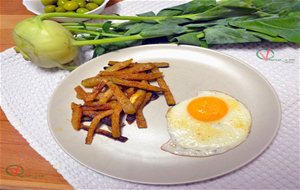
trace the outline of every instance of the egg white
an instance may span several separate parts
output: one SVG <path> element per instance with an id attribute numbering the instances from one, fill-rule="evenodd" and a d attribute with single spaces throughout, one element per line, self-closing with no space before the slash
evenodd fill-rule
<path id="1" fill-rule="evenodd" d="M 251 117 L 247 108 L 240 102 L 234 98 L 226 94 L 215 91 L 201 91 L 197 97 L 181 102 L 169 110 L 166 116 L 168 123 L 168 131 L 171 137 L 170 141 L 162 146 L 162 149 L 171 153 L 186 156 L 209 156 L 225 152 L 241 144 L 247 137 L 250 131 L 251 121 Z M 193 100 L 200 97 L 204 97 L 209 96 L 216 97 L 224 101 L 227 105 L 228 111 L 224 117 L 216 121 L 200 121 L 191 116 L 187 110 L 188 104 Z"/>

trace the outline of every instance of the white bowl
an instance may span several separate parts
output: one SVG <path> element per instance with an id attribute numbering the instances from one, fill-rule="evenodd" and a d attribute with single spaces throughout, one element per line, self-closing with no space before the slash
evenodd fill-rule
<path id="1" fill-rule="evenodd" d="M 23 0 L 23 4 L 26 8 L 28 10 L 33 13 L 37 15 L 39 15 L 44 13 L 44 6 L 41 2 L 40 0 Z M 73 18 L 62 17 L 58 18 L 54 18 L 52 19 L 61 22 L 78 22 L 88 20 L 90 19 Z M 86 13 L 84 14 L 100 14 L 104 9 L 106 5 L 109 1 L 110 0 L 105 0 L 102 5 L 93 10 Z"/>

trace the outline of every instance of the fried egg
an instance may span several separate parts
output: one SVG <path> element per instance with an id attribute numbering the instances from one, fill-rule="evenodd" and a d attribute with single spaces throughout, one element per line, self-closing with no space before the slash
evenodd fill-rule
<path id="1" fill-rule="evenodd" d="M 250 131 L 251 121 L 251 115 L 247 108 L 240 102 L 236 99 L 224 93 L 215 91 L 200 91 L 197 97 L 186 100 L 169 109 L 166 116 L 168 124 L 168 129 L 171 139 L 161 147 L 163 150 L 174 154 L 186 156 L 209 156 L 226 152 L 242 143 L 247 137 Z"/>

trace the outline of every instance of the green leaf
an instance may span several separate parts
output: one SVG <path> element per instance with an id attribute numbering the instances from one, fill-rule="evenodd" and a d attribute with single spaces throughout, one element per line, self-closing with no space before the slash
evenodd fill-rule
<path id="1" fill-rule="evenodd" d="M 231 7 L 217 6 L 204 12 L 203 13 L 186 15 L 182 15 L 182 18 L 185 18 L 190 19 L 194 21 L 207 21 L 217 19 L 232 17 L 247 15 L 254 13 L 256 10 L 256 9 L 245 7 Z"/>
<path id="2" fill-rule="evenodd" d="M 219 1 L 218 4 L 219 6 L 231 8 L 236 8 L 251 9 L 255 8 L 252 3 L 252 0 L 221 0 L 223 1 Z"/>
<path id="3" fill-rule="evenodd" d="M 135 25 L 139 23 L 139 24 L 141 23 L 145 23 L 154 24 L 157 22 L 153 21 L 146 21 L 148 22 L 142 21 L 128 21 L 126 22 L 120 23 L 116 28 L 117 31 L 125 31 L 131 29 L 131 27 L 136 27 Z M 152 12 L 141 13 L 143 14 L 137 14 L 137 16 L 155 16 L 155 13 L 151 11 Z"/>
<path id="4" fill-rule="evenodd" d="M 149 28 L 153 26 L 155 24 L 145 23 L 137 23 L 133 25 L 131 25 L 131 26 L 124 35 L 132 35 L 140 33 L 141 31 L 147 28 Z"/>
<path id="5" fill-rule="evenodd" d="M 124 22 L 119 24 L 115 29 L 117 31 L 124 31 L 128 30 L 133 26 L 138 23 L 142 23 L 141 22 L 133 21 L 127 21 L 129 22 Z"/>
<path id="6" fill-rule="evenodd" d="M 122 48 L 126 48 L 127 47 L 137 45 L 135 44 L 140 44 L 140 42 L 138 41 L 129 41 L 125 42 L 118 42 L 106 44 L 101 45 L 104 49 L 105 47 L 106 52 L 117 50 Z"/>
<path id="7" fill-rule="evenodd" d="M 93 54 L 93 58 L 101 55 L 108 52 L 113 51 L 124 48 L 133 46 L 140 45 L 142 44 L 142 40 L 138 40 L 134 41 L 118 42 L 106 44 L 96 46 L 94 51 Z"/>
<path id="8" fill-rule="evenodd" d="M 233 17 L 222 19 L 215 20 L 207 22 L 199 23 L 193 24 L 195 23 L 184 25 L 188 28 L 194 29 L 208 27 L 216 25 L 222 25 L 224 26 L 229 25 L 229 22 L 236 21 L 240 21 L 244 20 L 253 19 L 257 17 L 253 15 L 249 15 L 251 16 L 243 16 Z"/>
<path id="9" fill-rule="evenodd" d="M 167 18 L 161 21 L 160 23 L 165 23 L 166 22 L 174 24 L 182 24 L 190 22 L 190 20 L 188 19 L 183 18 L 179 18 L 169 17 L 171 18 Z"/>
<path id="10" fill-rule="evenodd" d="M 175 34 L 179 34 L 183 33 L 186 29 L 185 27 L 180 26 L 175 23 L 171 22 L 163 22 L 158 24 L 157 24 L 151 27 L 143 29 L 140 34 L 143 37 L 148 37 L 146 38 L 153 37 L 167 36 Z"/>
<path id="11" fill-rule="evenodd" d="M 253 2 L 252 2 L 256 7 L 262 11 L 275 14 L 283 11 L 290 12 L 295 11 L 299 11 L 300 9 L 300 1 L 298 0 L 253 0 Z"/>
<path id="12" fill-rule="evenodd" d="M 299 17 L 300 19 L 300 11 L 296 11 L 294 12 L 290 12 L 289 11 L 288 16 L 293 17 Z"/>
<path id="13" fill-rule="evenodd" d="M 221 44 L 240 43 L 253 42 L 257 42 L 261 41 L 261 40 L 245 30 L 246 29 L 236 29 L 223 26 L 219 26 L 217 27 L 211 27 L 204 30 L 206 42 L 209 44 Z"/>
<path id="14" fill-rule="evenodd" d="M 200 46 L 204 48 L 208 48 L 209 46 L 209 44 L 204 40 L 200 40 Z"/>
<path id="15" fill-rule="evenodd" d="M 112 24 L 112 21 L 108 21 L 104 22 L 104 24 L 102 26 L 103 31 L 104 31 L 109 33 L 110 32 L 110 28 Z"/>
<path id="16" fill-rule="evenodd" d="M 182 34 L 182 35 L 175 37 L 170 40 L 172 42 L 177 42 L 179 44 L 183 44 L 192 45 L 201 46 L 201 41 L 198 36 L 200 34 L 198 33 L 203 33 L 201 32 L 192 32 L 190 33 Z"/>
<path id="17" fill-rule="evenodd" d="M 105 53 L 105 48 L 104 48 L 100 46 L 96 46 L 93 53 L 93 58 L 94 58 L 101 55 Z"/>
<path id="18" fill-rule="evenodd" d="M 253 32 L 249 31 L 249 33 L 253 34 L 253 35 L 263 39 L 267 40 L 271 42 L 289 42 L 283 38 L 279 37 L 275 37 L 260 33 L 256 32 Z"/>
<path id="19" fill-rule="evenodd" d="M 160 16 L 173 16 L 187 14 L 197 13 L 205 11 L 211 8 L 216 5 L 216 4 L 215 0 L 193 0 L 193 1 L 172 7 L 167 8 L 160 11 L 159 11 L 157 15 Z"/>
<path id="20" fill-rule="evenodd" d="M 152 16 L 150 17 L 155 16 L 155 13 L 152 11 L 148 11 L 150 12 L 140 13 L 142 14 L 137 14 L 137 16 Z"/>
<path id="21" fill-rule="evenodd" d="M 246 21 L 230 22 L 230 25 L 237 27 L 262 33 L 272 36 L 278 36 L 282 37 L 291 42 L 300 43 L 300 17 L 296 16 L 292 16 L 290 17 L 276 17 L 257 19 Z"/>

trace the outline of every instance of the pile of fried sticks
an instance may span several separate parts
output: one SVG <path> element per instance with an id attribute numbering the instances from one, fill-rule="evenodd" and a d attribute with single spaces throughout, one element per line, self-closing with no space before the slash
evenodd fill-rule
<path id="1" fill-rule="evenodd" d="M 173 96 L 164 78 L 163 73 L 158 69 L 169 67 L 169 63 L 163 62 L 138 63 L 133 61 L 133 58 L 125 61 L 109 61 L 108 66 L 103 68 L 105 69 L 99 72 L 96 76 L 82 80 L 81 85 L 75 86 L 76 96 L 77 98 L 83 100 L 83 104 L 71 103 L 72 113 L 72 125 L 75 130 L 79 130 L 82 129 L 88 131 L 87 134 L 85 144 L 91 144 L 96 133 L 125 143 L 128 139 L 121 135 L 121 129 L 124 125 L 123 120 L 124 116 L 128 124 L 132 124 L 135 120 L 138 128 L 147 128 L 147 123 L 143 113 L 144 108 L 149 102 L 158 98 L 160 94 L 163 94 L 168 105 L 172 106 L 176 104 Z M 102 129 L 101 126 L 103 124 L 108 126 L 108 130 Z"/>

